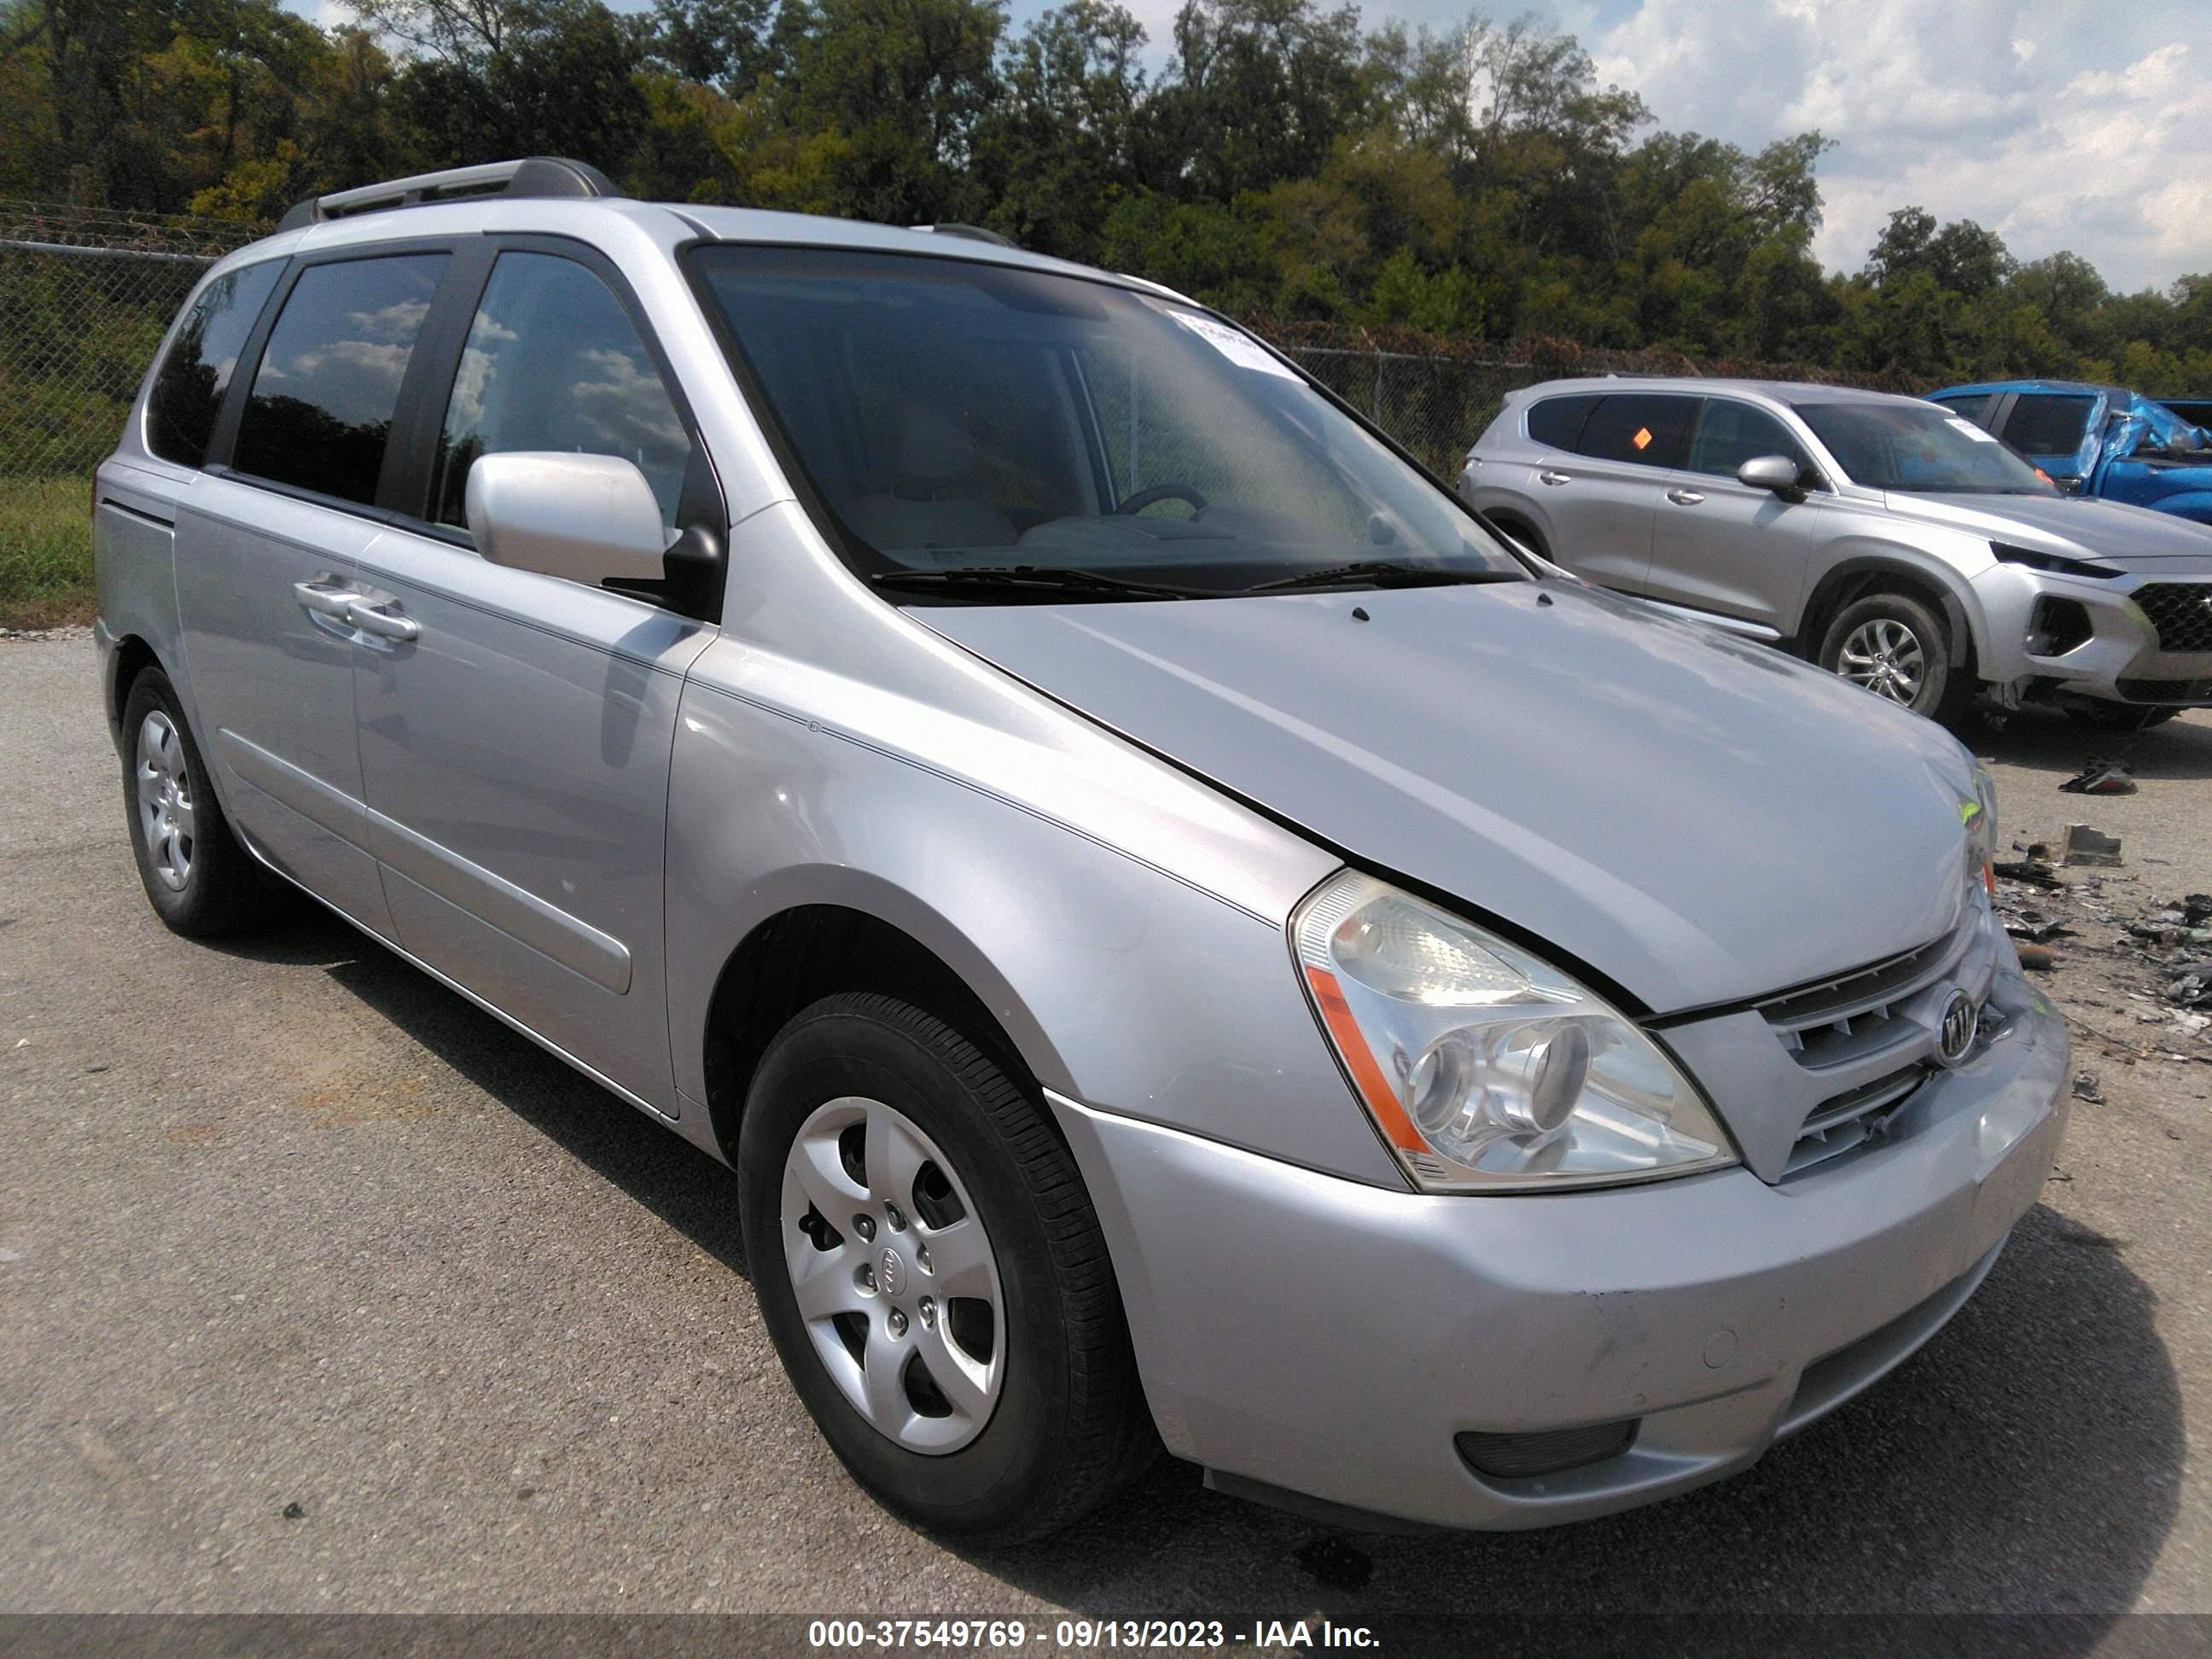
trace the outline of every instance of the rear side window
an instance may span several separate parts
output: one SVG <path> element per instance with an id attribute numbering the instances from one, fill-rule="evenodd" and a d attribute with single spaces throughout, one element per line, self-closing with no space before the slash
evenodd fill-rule
<path id="1" fill-rule="evenodd" d="M 194 468 L 204 465 L 219 408 L 247 337 L 283 267 L 282 260 L 268 260 L 227 272 L 215 279 L 195 300 L 155 378 L 148 404 L 146 436 L 149 448 L 161 458 Z"/>
<path id="2" fill-rule="evenodd" d="M 447 259 L 444 254 L 416 254 L 343 261 L 312 266 L 301 273 L 283 305 L 258 368 L 239 432 L 233 464 L 240 471 L 355 502 L 372 503 L 405 370 Z"/>
<path id="3" fill-rule="evenodd" d="M 636 464 L 653 489 L 665 526 L 673 526 L 690 451 L 690 437 L 638 331 L 616 295 L 587 267 L 559 256 L 516 252 L 499 257 L 474 319 L 445 416 L 435 471 L 434 516 L 438 522 L 465 526 L 466 474 L 479 455 L 518 451 L 556 451 L 619 457 Z"/>
<path id="4" fill-rule="evenodd" d="M 1986 428 L 1990 426 L 1992 410 L 1999 396 L 1995 393 L 1978 393 L 1929 399 L 1961 417 Z"/>
<path id="5" fill-rule="evenodd" d="M 1714 475 L 1732 477 L 1747 460 L 1780 454 L 1795 461 L 1802 471 L 1809 459 L 1786 427 L 1770 413 L 1751 405 L 1723 398 L 1708 400 L 1692 447 L 1687 470 Z"/>
<path id="6" fill-rule="evenodd" d="M 1546 399 L 1534 404 L 1528 411 L 1527 423 L 1528 434 L 1535 442 L 1571 453 L 1577 450 L 1586 419 L 1601 398 L 1593 394 L 1565 396 Z"/>
<path id="7" fill-rule="evenodd" d="M 2014 449 L 2031 454 L 2071 455 L 2081 448 L 2095 399 L 2086 394 L 2021 393 L 2016 399 L 2002 434 Z"/>
<path id="8" fill-rule="evenodd" d="M 1591 412 L 1581 434 L 1578 452 L 1595 459 L 1679 469 L 1686 461 L 1691 427 L 1700 399 L 1690 397 L 1653 394 L 1606 395 Z"/>

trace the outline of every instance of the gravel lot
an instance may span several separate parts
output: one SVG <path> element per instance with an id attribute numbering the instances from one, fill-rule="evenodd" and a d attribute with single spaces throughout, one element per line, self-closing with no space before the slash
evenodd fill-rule
<path id="1" fill-rule="evenodd" d="M 1395 1612 L 2054 1611 L 2060 1646 L 2087 1650 L 2125 1609 L 2212 1612 L 2212 1474 L 2186 1449 L 2212 1430 L 2212 1043 L 2136 1022 L 2129 964 L 2070 939 L 2046 985 L 2081 1021 L 2076 1064 L 2100 1073 L 2104 1103 L 2078 1103 L 2064 1161 L 1982 1291 L 1932 1346 L 1885 1384 L 1734 1480 L 1636 1514 L 1544 1534 L 1350 1537 L 1202 1491 L 1195 1469 L 1164 1463 L 1132 1498 L 1047 1547 L 1003 1556 L 950 1551 L 890 1520 L 846 1480 L 785 1386 L 742 1273 L 729 1175 L 369 942 L 326 919 L 218 950 L 183 942 L 155 923 L 135 878 L 88 643 L 0 641 L 0 1608 L 14 1610 L 726 1610 L 880 1615 L 1073 1608 L 1094 1614 L 1375 1620 Z M 2136 738 L 2137 796 L 2081 801 L 2055 786 L 2106 740 L 2037 715 L 1977 741 L 1998 759 L 2007 840 L 2088 820 L 2124 837 L 2126 864 L 2103 891 L 2120 908 L 2212 886 L 2212 717 L 2200 714 Z"/>

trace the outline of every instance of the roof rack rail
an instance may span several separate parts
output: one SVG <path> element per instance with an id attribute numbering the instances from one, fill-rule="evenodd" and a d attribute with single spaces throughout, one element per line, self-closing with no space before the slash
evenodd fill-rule
<path id="1" fill-rule="evenodd" d="M 945 222 L 911 226 L 913 230 L 977 240 L 1018 251 L 1019 245 L 1003 234 L 981 227 L 959 223 Z"/>
<path id="2" fill-rule="evenodd" d="M 586 162 L 565 158 L 532 157 L 434 172 L 304 199 L 289 210 L 276 226 L 279 233 L 340 217 L 439 201 L 494 196 L 580 198 L 617 197 L 623 193 L 607 176 Z"/>

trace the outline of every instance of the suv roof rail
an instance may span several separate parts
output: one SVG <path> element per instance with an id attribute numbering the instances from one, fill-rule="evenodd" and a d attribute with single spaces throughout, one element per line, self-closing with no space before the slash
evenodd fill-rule
<path id="1" fill-rule="evenodd" d="M 532 157 L 433 172 L 303 199 L 287 211 L 276 228 L 280 233 L 332 219 L 448 199 L 494 196 L 582 198 L 618 197 L 623 193 L 607 176 L 587 163 L 567 158 Z"/>
<path id="2" fill-rule="evenodd" d="M 915 230 L 977 240 L 1012 249 L 1018 249 L 1019 245 L 1003 234 L 982 227 L 960 223 L 943 222 L 909 227 Z"/>

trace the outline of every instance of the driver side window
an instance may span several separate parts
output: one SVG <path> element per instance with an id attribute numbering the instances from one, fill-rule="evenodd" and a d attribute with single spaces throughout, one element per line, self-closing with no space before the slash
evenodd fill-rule
<path id="1" fill-rule="evenodd" d="M 1806 453 L 1781 422 L 1767 412 L 1747 404 L 1717 398 L 1708 400 L 1691 448 L 1687 470 L 1704 474 L 1732 477 L 1745 462 L 1767 455 L 1783 455 L 1793 460 L 1802 471 L 1810 463 Z"/>
<path id="2" fill-rule="evenodd" d="M 474 318 L 447 410 L 434 467 L 434 518 L 441 523 L 465 528 L 465 483 L 470 467 L 480 455 L 521 451 L 547 451 L 612 456 L 635 462 L 653 489 L 665 527 L 672 530 L 692 442 L 636 327 L 614 293 L 592 272 L 573 259 L 526 251 L 500 255 Z"/>

